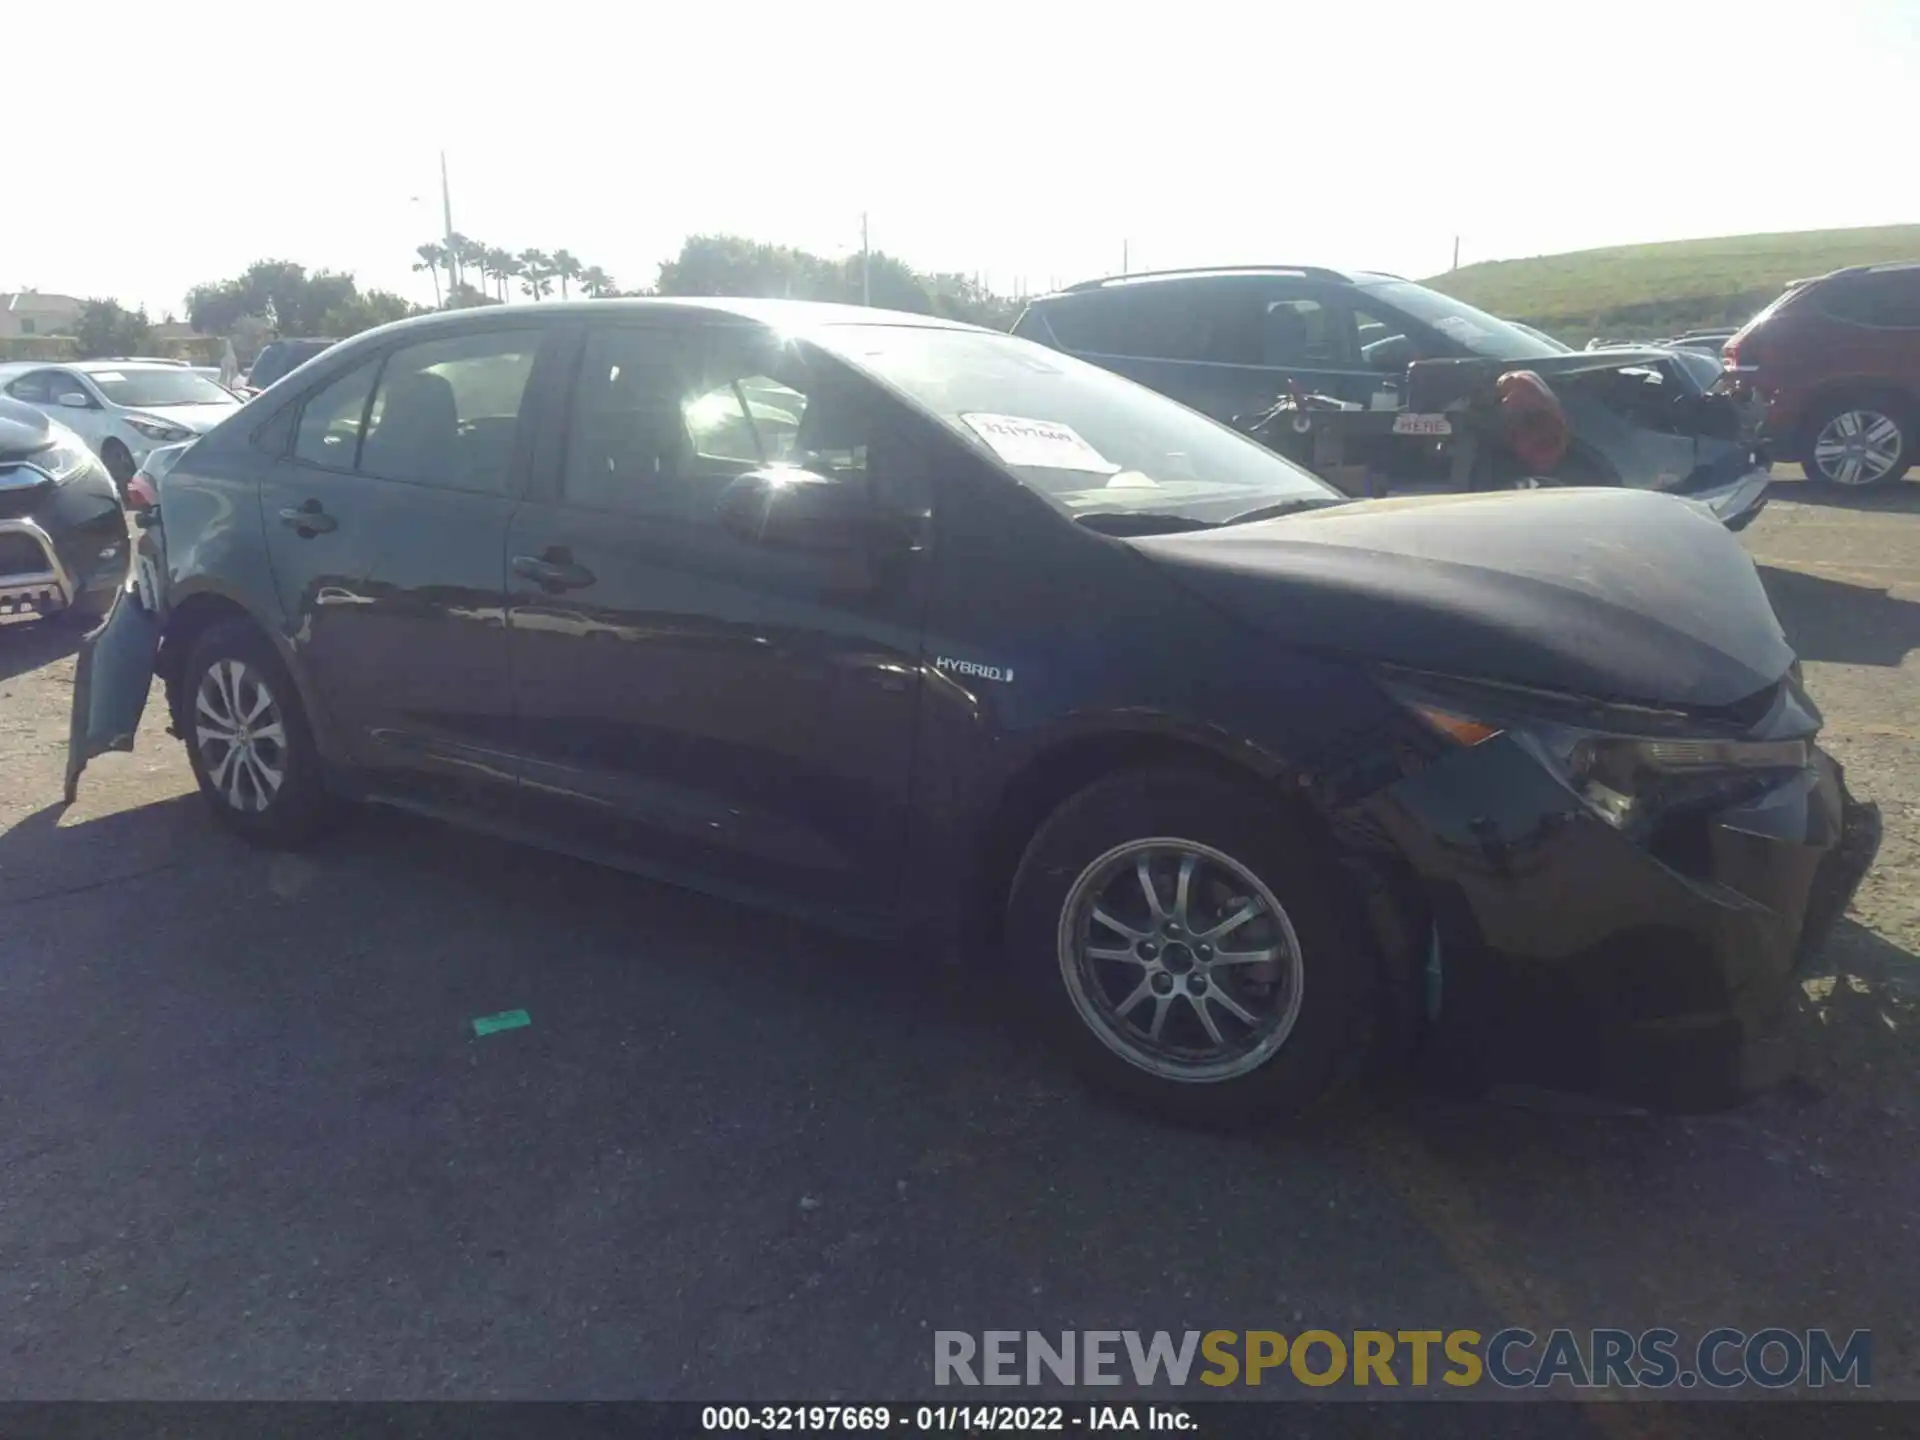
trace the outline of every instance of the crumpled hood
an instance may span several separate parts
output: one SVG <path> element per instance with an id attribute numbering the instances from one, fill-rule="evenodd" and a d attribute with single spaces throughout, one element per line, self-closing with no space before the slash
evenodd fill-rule
<path id="1" fill-rule="evenodd" d="M 1620 701 L 1712 709 L 1743 700 L 1778 681 L 1794 658 L 1748 554 L 1718 520 L 1692 502 L 1635 490 L 1551 489 L 1362 502 L 1227 528 L 1129 540 L 1137 550 L 1169 568 L 1184 585 L 1292 645 L 1466 678 L 1477 678 Z"/>

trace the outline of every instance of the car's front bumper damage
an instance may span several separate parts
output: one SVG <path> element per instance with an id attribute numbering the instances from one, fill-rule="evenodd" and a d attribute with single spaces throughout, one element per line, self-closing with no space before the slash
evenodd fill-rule
<path id="1" fill-rule="evenodd" d="M 86 478 L 60 486 L 25 467 L 12 467 L 0 481 L 0 615 L 21 613 L 54 614 L 79 606 L 98 614 L 114 586 L 126 575 L 127 538 L 118 500 L 102 470 L 97 484 Z"/>
<path id="2" fill-rule="evenodd" d="M 1664 1109 L 1703 1109 L 1734 1103 L 1780 1078 L 1792 1059 L 1787 1023 L 1794 989 L 1848 904 L 1879 847 L 1879 812 L 1848 794 L 1839 765 L 1817 749 L 1809 767 L 1641 843 L 1602 820 L 1509 736 L 1449 755 L 1375 796 L 1365 809 L 1408 865 L 1427 923 L 1427 1049 L 1445 1067 L 1488 1083 L 1520 1083 Z"/>

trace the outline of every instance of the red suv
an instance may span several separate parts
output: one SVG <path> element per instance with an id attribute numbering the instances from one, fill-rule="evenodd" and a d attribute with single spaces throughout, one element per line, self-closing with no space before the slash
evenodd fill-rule
<path id="1" fill-rule="evenodd" d="M 1920 262 L 1847 268 L 1816 279 L 1797 281 L 1726 343 L 1725 358 L 1729 371 L 1765 401 L 1765 437 L 1782 457 L 1800 460 L 1809 479 L 1856 487 L 1886 485 L 1899 480 L 1920 451 Z"/>

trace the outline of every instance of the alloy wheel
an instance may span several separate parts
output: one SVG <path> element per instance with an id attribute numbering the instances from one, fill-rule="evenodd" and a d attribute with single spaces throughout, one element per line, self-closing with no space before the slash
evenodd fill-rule
<path id="1" fill-rule="evenodd" d="M 1832 417 L 1818 433 L 1813 448 L 1813 462 L 1823 477 L 1834 483 L 1848 486 L 1871 485 L 1886 476 L 1899 460 L 1904 442 L 1898 422 L 1884 413 L 1866 408 L 1851 408 Z"/>
<path id="2" fill-rule="evenodd" d="M 1303 961 L 1292 923 L 1273 893 L 1247 867 L 1215 848 L 1185 839 L 1153 838 L 1124 843 L 1095 860 L 1078 877 L 1063 903 L 1058 933 L 1058 960 L 1067 990 L 1082 1019 L 1107 1047 L 1138 1068 L 1169 1080 L 1200 1083 L 1230 1080 L 1259 1068 L 1284 1045 L 1300 1013 Z"/>
<path id="3" fill-rule="evenodd" d="M 262 673 L 241 659 L 217 659 L 203 674 L 195 699 L 195 742 L 209 787 L 237 812 L 265 811 L 286 780 L 287 742 L 283 719 L 277 702 Z"/>

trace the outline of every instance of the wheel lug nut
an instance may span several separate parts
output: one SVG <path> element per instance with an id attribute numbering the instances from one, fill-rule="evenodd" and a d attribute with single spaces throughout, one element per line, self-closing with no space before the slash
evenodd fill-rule
<path id="1" fill-rule="evenodd" d="M 1152 976 L 1152 987 L 1155 993 L 1164 995 L 1170 993 L 1175 986 L 1172 977 L 1163 971 Z"/>

